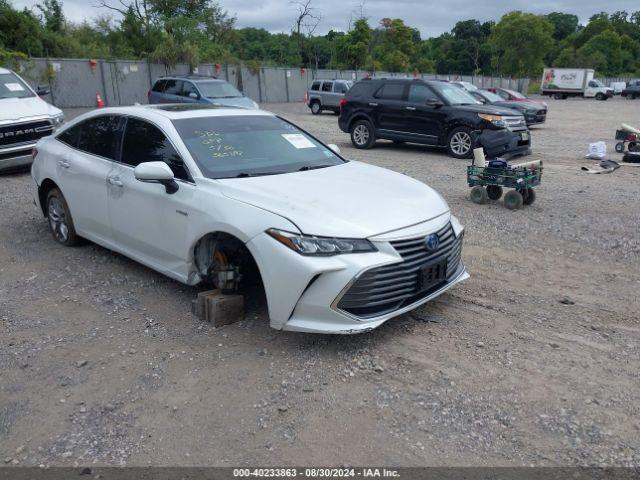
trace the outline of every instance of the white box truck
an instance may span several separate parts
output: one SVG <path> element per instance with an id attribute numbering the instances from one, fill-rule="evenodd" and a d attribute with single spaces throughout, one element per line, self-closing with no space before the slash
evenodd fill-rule
<path id="1" fill-rule="evenodd" d="M 587 98 L 594 98 L 598 100 L 606 100 L 613 96 L 613 89 L 607 87 L 598 80 L 594 79 L 594 69 L 548 68 L 544 68 L 541 86 L 541 91 L 542 95 L 552 96 L 556 99 L 565 99 L 571 96 L 581 96 Z"/>

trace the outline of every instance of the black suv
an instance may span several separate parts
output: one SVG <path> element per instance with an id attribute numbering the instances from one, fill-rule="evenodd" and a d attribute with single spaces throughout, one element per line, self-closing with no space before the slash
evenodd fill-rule
<path id="1" fill-rule="evenodd" d="M 630 99 L 640 98 L 640 80 L 631 80 L 627 85 L 627 87 L 621 92 L 621 96 L 626 97 Z"/>
<path id="2" fill-rule="evenodd" d="M 467 92 L 447 82 L 425 81 L 418 79 L 364 79 L 356 83 L 347 93 L 340 106 L 339 128 L 350 134 L 353 145 L 357 148 L 371 148 L 377 139 L 387 139 L 396 142 L 410 142 L 445 147 L 450 155 L 456 158 L 470 158 L 475 146 L 482 146 L 488 158 L 507 157 L 530 153 L 530 135 L 523 116 L 510 109 L 481 104 Z"/>

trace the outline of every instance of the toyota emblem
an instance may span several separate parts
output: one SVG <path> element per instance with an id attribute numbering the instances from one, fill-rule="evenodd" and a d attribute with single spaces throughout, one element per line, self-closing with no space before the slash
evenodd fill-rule
<path id="1" fill-rule="evenodd" d="M 424 243 L 427 250 L 431 251 L 435 251 L 438 247 L 440 241 L 438 235 L 434 233 L 429 235 L 425 237 Z"/>

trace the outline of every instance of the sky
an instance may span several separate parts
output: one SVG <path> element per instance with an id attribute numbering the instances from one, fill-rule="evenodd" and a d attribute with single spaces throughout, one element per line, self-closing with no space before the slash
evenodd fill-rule
<path id="1" fill-rule="evenodd" d="M 483 0 L 442 0 L 438 1 L 424 0 L 312 0 L 312 4 L 321 15 L 322 19 L 315 33 L 325 35 L 330 29 L 347 31 L 350 19 L 359 17 L 360 6 L 372 26 L 384 17 L 401 18 L 409 25 L 420 30 L 422 38 L 426 38 L 450 31 L 458 20 L 475 19 L 482 21 L 497 20 L 506 12 L 516 10 L 542 14 L 557 11 L 576 14 L 584 25 L 590 16 L 603 10 L 611 13 L 621 9 L 630 12 L 640 9 L 640 4 L 635 0 L 609 0 L 605 3 L 600 0 Z M 272 32 L 290 32 L 296 13 L 296 8 L 290 0 L 218 0 L 219 4 L 237 18 L 237 27 L 249 26 L 267 29 Z M 100 0 L 63 0 L 64 13 L 68 19 L 74 22 L 94 19 L 100 12 L 109 13 L 106 9 L 94 8 Z M 16 7 L 33 8 L 38 0 L 9 0 Z M 109 4 L 118 5 L 118 0 L 106 0 Z"/>

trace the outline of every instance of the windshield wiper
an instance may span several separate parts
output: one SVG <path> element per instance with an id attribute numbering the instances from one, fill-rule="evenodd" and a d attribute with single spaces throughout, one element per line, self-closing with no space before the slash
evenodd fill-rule
<path id="1" fill-rule="evenodd" d="M 324 168 L 330 167 L 335 165 L 328 164 L 324 164 L 322 165 L 308 166 L 304 166 L 299 169 L 298 171 L 305 171 Z"/>
<path id="2" fill-rule="evenodd" d="M 257 173 L 242 172 L 236 175 L 235 174 L 235 178 L 240 178 L 255 177 L 273 175 L 277 175 L 287 173 L 289 172 L 277 172 Z"/>

